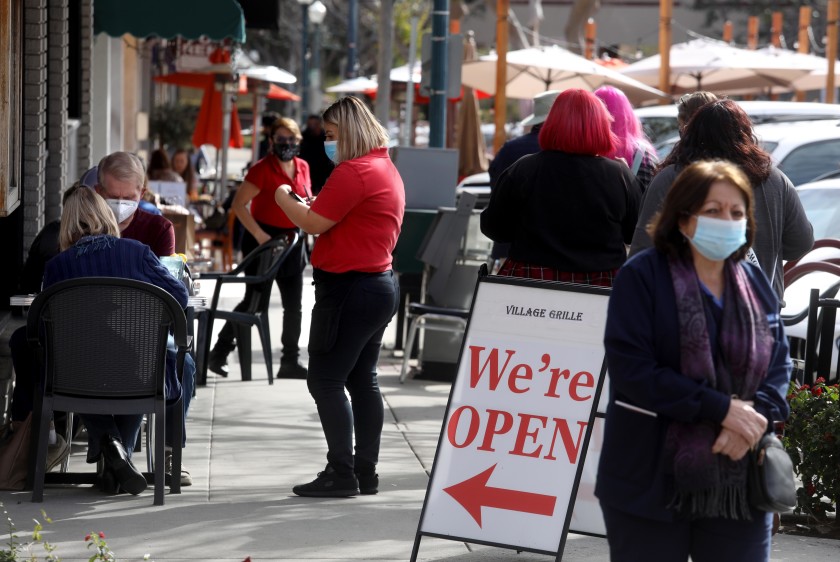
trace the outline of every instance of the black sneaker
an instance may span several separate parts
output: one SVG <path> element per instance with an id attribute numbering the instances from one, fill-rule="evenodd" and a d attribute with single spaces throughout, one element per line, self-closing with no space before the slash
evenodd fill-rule
<path id="1" fill-rule="evenodd" d="M 359 485 L 359 490 L 362 495 L 370 495 L 377 494 L 379 481 L 378 474 L 374 471 L 364 473 L 360 472 L 355 472 Z"/>
<path id="2" fill-rule="evenodd" d="M 301 364 L 296 359 L 292 361 L 282 361 L 279 369 L 275 378 L 296 379 L 306 379 L 308 371 L 306 367 Z"/>
<path id="3" fill-rule="evenodd" d="M 350 497 L 359 494 L 359 484 L 357 479 L 354 475 L 347 477 L 343 477 L 336 473 L 332 466 L 328 465 L 323 472 L 319 472 L 316 479 L 309 483 L 298 485 L 293 487 L 293 492 L 297 495 L 307 497 Z"/>

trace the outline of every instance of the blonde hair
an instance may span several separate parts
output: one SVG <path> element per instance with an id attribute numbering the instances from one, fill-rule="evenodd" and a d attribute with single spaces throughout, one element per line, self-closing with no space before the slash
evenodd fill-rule
<path id="1" fill-rule="evenodd" d="M 65 250 L 73 245 L 84 236 L 104 234 L 119 237 L 120 232 L 113 213 L 103 198 L 90 189 L 84 186 L 74 185 L 65 193 L 64 206 L 60 223 L 60 232 L 59 239 L 61 251 Z"/>
<path id="2" fill-rule="evenodd" d="M 323 117 L 324 122 L 336 126 L 339 131 L 339 141 L 337 145 L 337 163 L 363 156 L 376 148 L 387 147 L 389 139 L 388 131 L 381 125 L 363 102 L 354 96 L 347 96 L 337 100 L 324 112 Z"/>
<path id="3" fill-rule="evenodd" d="M 136 185 L 138 190 L 144 189 L 146 180 L 146 174 L 145 167 L 141 159 L 133 153 L 118 151 L 104 157 L 98 164 L 98 176 L 97 180 L 100 186 L 102 186 L 102 178 L 107 174 L 120 181 L 128 181 L 132 182 Z"/>
<path id="4" fill-rule="evenodd" d="M 279 128 L 286 128 L 293 134 L 299 143 L 302 139 L 302 135 L 298 125 L 294 120 L 286 117 L 280 117 L 273 122 L 270 129 L 270 134 L 272 139 Z"/>

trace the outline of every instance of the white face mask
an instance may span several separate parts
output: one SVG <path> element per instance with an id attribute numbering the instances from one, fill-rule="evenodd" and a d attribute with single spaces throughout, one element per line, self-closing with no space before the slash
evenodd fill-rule
<path id="1" fill-rule="evenodd" d="M 138 201 L 115 199 L 106 199 L 106 202 L 111 209 L 115 216 L 118 224 L 123 222 L 134 214 L 138 207 Z"/>

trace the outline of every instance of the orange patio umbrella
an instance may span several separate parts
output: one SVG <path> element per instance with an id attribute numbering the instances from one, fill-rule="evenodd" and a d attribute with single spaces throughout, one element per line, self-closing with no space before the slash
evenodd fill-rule
<path id="1" fill-rule="evenodd" d="M 216 74 L 212 73 L 192 72 L 178 72 L 155 77 L 155 82 L 200 89 L 204 91 L 200 108 L 192 140 L 194 146 L 210 144 L 220 149 L 222 142 L 222 121 L 223 117 L 222 98 L 223 91 L 216 88 Z M 235 148 L 242 148 L 243 140 L 240 123 L 237 111 L 231 111 L 231 121 L 229 146 Z M 268 88 L 265 94 L 270 99 L 298 101 L 300 97 L 273 83 L 268 83 Z M 237 93 L 242 94 L 249 93 L 249 87 L 256 89 L 262 81 L 251 79 L 241 76 L 238 82 Z"/>

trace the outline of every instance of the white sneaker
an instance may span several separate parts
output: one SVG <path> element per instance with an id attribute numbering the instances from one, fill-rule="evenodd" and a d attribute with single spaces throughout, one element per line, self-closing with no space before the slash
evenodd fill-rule
<path id="1" fill-rule="evenodd" d="M 48 472 L 60 465 L 70 454 L 71 448 L 70 444 L 60 435 L 56 435 L 56 443 L 48 446 L 46 465 L 46 472 Z"/>

